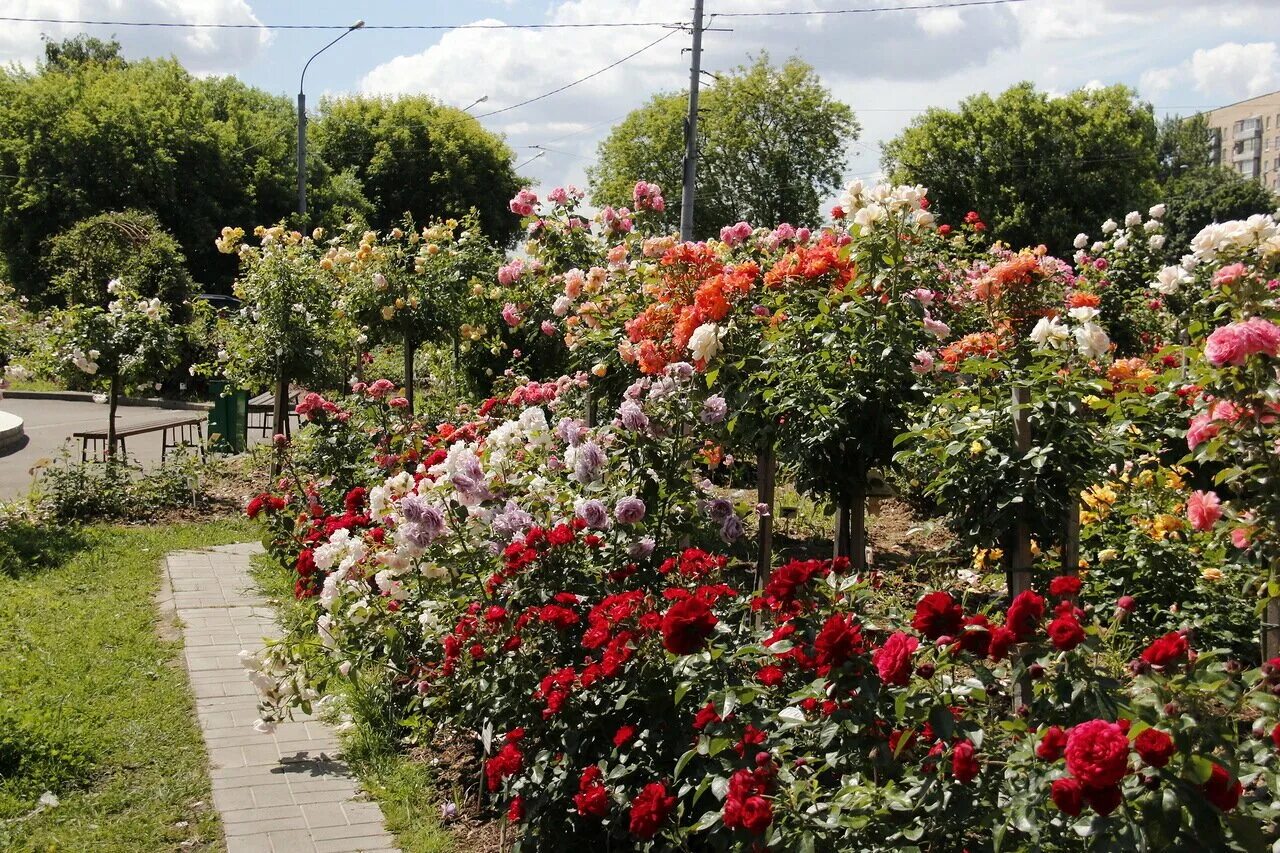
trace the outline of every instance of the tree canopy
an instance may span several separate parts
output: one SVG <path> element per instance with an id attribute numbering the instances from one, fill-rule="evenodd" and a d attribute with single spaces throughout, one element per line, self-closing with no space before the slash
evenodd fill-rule
<path id="1" fill-rule="evenodd" d="M 250 227 L 290 219 L 295 208 L 295 107 L 290 99 L 253 88 L 231 77 L 196 78 L 173 59 L 123 61 L 118 43 L 82 37 L 45 44 L 45 60 L 34 70 L 0 69 L 0 255 L 17 291 L 44 303 L 59 297 L 49 290 L 48 241 L 83 219 L 126 208 L 149 213 L 179 242 L 192 276 L 209 289 L 226 289 L 235 274 L 234 259 L 218 254 L 213 242 L 223 225 Z M 352 219 L 387 228 L 409 211 L 421 220 L 479 210 L 484 233 L 499 240 L 509 240 L 519 222 L 505 207 L 521 183 L 511 167 L 512 153 L 503 142 L 460 111 L 417 97 L 394 100 L 351 98 L 322 103 L 308 162 L 309 217 L 299 225 L 332 227 Z"/>
<path id="2" fill-rule="evenodd" d="M 834 99 L 810 65 L 794 57 L 778 68 L 763 53 L 751 63 L 722 74 L 702 93 L 698 120 L 699 146 L 694 231 L 699 239 L 717 232 L 721 226 L 743 220 L 759 225 L 813 224 L 820 220 L 819 204 L 839 186 L 847 159 L 846 146 L 857 139 L 860 128 L 850 107 Z M 664 93 L 629 114 L 599 146 L 597 164 L 588 171 L 594 204 L 630 204 L 633 185 L 640 179 L 659 183 L 667 192 L 663 226 L 673 229 L 679 224 L 686 101 L 685 93 Z"/>
<path id="3" fill-rule="evenodd" d="M 177 241 L 165 231 L 153 215 L 133 210 L 101 214 L 82 220 L 50 241 L 48 268 L 52 289 L 64 297 L 69 306 L 78 304 L 104 306 L 112 299 L 106 286 L 113 279 L 122 279 L 143 298 L 160 298 L 176 316 L 185 317 L 187 312 L 183 303 L 191 296 L 192 282 Z"/>
<path id="4" fill-rule="evenodd" d="M 1073 236 L 1118 213 L 1143 207 L 1156 195 L 1157 164 L 1157 130 L 1150 105 L 1138 101 L 1134 92 L 1124 85 L 1080 90 L 1055 98 L 1024 81 L 994 98 L 984 93 L 965 99 L 956 110 L 930 109 L 883 147 L 883 166 L 895 181 L 926 184 L 942 218 L 959 217 L 971 209 L 979 212 L 997 238 L 1016 246 L 1045 242 L 1056 252 L 1069 252 Z"/>
<path id="5" fill-rule="evenodd" d="M 420 222 L 466 216 L 474 207 L 484 233 L 501 244 L 511 241 L 519 227 L 519 219 L 506 208 L 509 200 L 524 184 L 513 168 L 513 152 L 500 138 L 484 129 L 474 117 L 424 96 L 390 98 L 353 96 L 322 100 L 318 115 L 309 126 L 317 158 L 336 172 L 348 174 L 358 182 L 369 205 L 369 225 L 382 229 L 393 227 L 407 215 Z"/>

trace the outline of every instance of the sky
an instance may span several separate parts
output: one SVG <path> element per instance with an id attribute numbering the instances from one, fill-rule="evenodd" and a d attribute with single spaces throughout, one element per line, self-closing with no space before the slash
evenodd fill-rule
<path id="1" fill-rule="evenodd" d="M 624 115 L 656 93 L 687 88 L 689 33 L 659 26 L 594 29 L 493 29 L 473 26 L 480 23 L 688 22 L 693 0 L 464 0 L 460 2 L 262 2 L 246 0 L 0 0 L 0 17 L 249 24 L 241 29 L 185 29 L 0 22 L 0 61 L 31 65 L 42 50 L 42 35 L 59 39 L 80 32 L 119 39 L 128 58 L 173 55 L 197 75 L 231 74 L 274 93 L 295 95 L 302 64 L 337 32 L 268 29 L 277 24 L 347 24 L 361 17 L 370 25 L 473 25 L 451 30 L 359 30 L 312 62 L 305 81 L 308 100 L 351 93 L 385 94 L 425 93 L 451 105 L 470 109 L 514 148 L 520 171 L 545 189 L 566 183 L 583 186 L 598 143 Z M 882 142 L 892 137 L 928 106 L 950 107 L 974 92 L 998 92 L 1024 79 L 1051 93 L 1124 82 L 1155 106 L 1157 115 L 1190 113 L 1280 89 L 1280 0 L 1025 0 L 993 5 L 814 16 L 729 17 L 722 14 L 943 4 L 948 0 L 704 0 L 711 30 L 704 35 L 703 67 L 712 73 L 736 67 L 764 50 L 777 61 L 796 55 L 811 64 L 836 98 L 852 106 L 863 129 L 849 145 L 846 178 L 876 179 Z M 589 80 L 524 107 L 482 117 L 600 70 L 637 51 L 637 55 Z"/>

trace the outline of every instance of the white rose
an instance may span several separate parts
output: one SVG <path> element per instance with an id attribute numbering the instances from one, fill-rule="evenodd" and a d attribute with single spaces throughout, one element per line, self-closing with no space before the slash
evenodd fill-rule
<path id="1" fill-rule="evenodd" d="M 1091 253 L 1096 255 L 1103 251 L 1106 247 L 1106 243 L 1102 241 L 1095 241 L 1090 248 Z"/>
<path id="2" fill-rule="evenodd" d="M 689 340 L 688 348 L 695 361 L 706 361 L 718 354 L 722 348 L 720 339 L 722 334 L 719 328 L 714 324 L 703 324 L 696 329 Z"/>
<path id="3" fill-rule="evenodd" d="M 1124 223 L 1127 228 L 1138 226 L 1142 221 L 1141 214 L 1137 211 L 1132 211 L 1127 214 L 1124 220 Z"/>
<path id="4" fill-rule="evenodd" d="M 1158 220 L 1163 218 L 1166 212 L 1166 205 L 1163 203 L 1159 203 L 1150 208 L 1148 213 L 1151 218 Z"/>
<path id="5" fill-rule="evenodd" d="M 1166 236 L 1162 234 L 1156 234 L 1149 237 L 1148 244 L 1151 249 L 1157 251 L 1163 249 L 1166 241 Z"/>
<path id="6" fill-rule="evenodd" d="M 1086 323 L 1090 322 L 1097 316 L 1098 312 L 1096 308 L 1089 306 L 1081 306 L 1070 309 L 1069 314 L 1071 318 L 1079 322 Z"/>
<path id="7" fill-rule="evenodd" d="M 1069 340 L 1070 336 L 1069 330 L 1055 318 L 1042 316 L 1028 337 L 1039 347 L 1063 348 Z"/>
<path id="8" fill-rule="evenodd" d="M 1183 284 L 1189 280 L 1188 274 L 1179 266 L 1166 266 L 1157 275 L 1157 280 L 1151 285 L 1152 289 L 1163 295 L 1171 295 L 1177 292 Z"/>
<path id="9" fill-rule="evenodd" d="M 1073 245 L 1077 249 L 1083 249 L 1088 245 L 1089 241 L 1087 234 L 1083 233 L 1079 233 L 1075 238 Z"/>
<path id="10" fill-rule="evenodd" d="M 1118 225 L 1113 219 L 1107 219 L 1102 226 L 1102 232 L 1105 234 L 1111 234 L 1117 229 Z"/>
<path id="11" fill-rule="evenodd" d="M 1121 236 L 1114 241 L 1114 248 L 1118 251 L 1123 251 L 1127 249 L 1129 245 L 1129 239 L 1125 236 Z"/>
<path id="12" fill-rule="evenodd" d="M 1087 358 L 1098 358 L 1104 355 L 1109 351 L 1110 341 L 1107 335 L 1100 326 L 1091 322 L 1086 322 L 1075 329 L 1075 334 L 1078 351 Z"/>

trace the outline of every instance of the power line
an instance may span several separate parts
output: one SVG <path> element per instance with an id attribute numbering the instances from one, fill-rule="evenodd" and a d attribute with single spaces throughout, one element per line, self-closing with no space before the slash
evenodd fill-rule
<path id="1" fill-rule="evenodd" d="M 347 30 L 351 24 L 290 24 L 162 21 L 140 21 L 93 19 L 70 19 L 46 17 L 0 16 L 0 22 L 148 28 L 198 29 Z M 362 29 L 397 31 L 448 31 L 462 29 L 512 30 L 673 27 L 687 27 L 688 21 L 594 21 L 590 22 L 524 23 L 479 22 L 464 24 L 366 24 Z M 952 0 L 952 2 L 823 10 L 825 9 L 764 12 L 716 12 L 712 17 L 797 17 L 904 11 L 915 11 L 999 5 L 1024 2 L 1029 0 Z"/>
<path id="2" fill-rule="evenodd" d="M 446 126 L 472 119 L 478 120 L 510 111 L 547 98 L 600 75 L 622 64 L 656 46 L 681 30 L 672 29 L 659 38 L 606 66 L 554 89 L 550 91 L 506 107 L 473 116 L 440 126 Z"/>
<path id="3" fill-rule="evenodd" d="M 1028 2 L 1028 0 L 957 0 L 951 2 L 932 4 L 920 4 L 839 9 L 831 9 L 772 11 L 714 12 L 715 17 L 755 18 L 764 17 L 794 17 L 836 15 L 904 11 L 913 11 L 1001 5 L 1015 3 Z"/>
<path id="4" fill-rule="evenodd" d="M 499 109 L 477 115 L 465 115 L 451 121 L 433 125 L 428 131 L 433 131 L 504 113 L 541 100 L 564 91 L 610 70 L 649 50 L 680 30 L 672 29 L 657 39 L 606 66 L 542 94 Z M 241 155 L 279 137 L 269 137 L 240 150 L 236 153 Z M 293 132 L 293 127 L 284 130 L 280 135 Z"/>
<path id="5" fill-rule="evenodd" d="M 255 29 L 278 30 L 347 30 L 351 24 L 299 24 L 167 22 L 46 18 L 32 17 L 0 16 L 0 22 L 80 25 L 89 26 L 194 29 Z M 361 29 L 370 30 L 421 30 L 446 31 L 462 29 L 517 30 L 613 28 L 662 27 L 678 27 L 686 25 L 678 21 L 544 23 L 514 24 L 481 22 L 466 24 L 382 24 L 367 24 Z"/>

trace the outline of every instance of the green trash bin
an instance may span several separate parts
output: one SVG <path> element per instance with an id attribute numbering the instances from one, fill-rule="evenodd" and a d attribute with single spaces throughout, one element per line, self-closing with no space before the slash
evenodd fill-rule
<path id="1" fill-rule="evenodd" d="M 247 391 L 238 389 L 227 391 L 229 383 L 224 380 L 211 380 L 209 384 L 213 406 L 210 412 L 208 424 L 208 433 L 211 451 L 225 453 L 241 453 L 247 448 L 248 420 L 248 404 L 249 396 Z"/>

